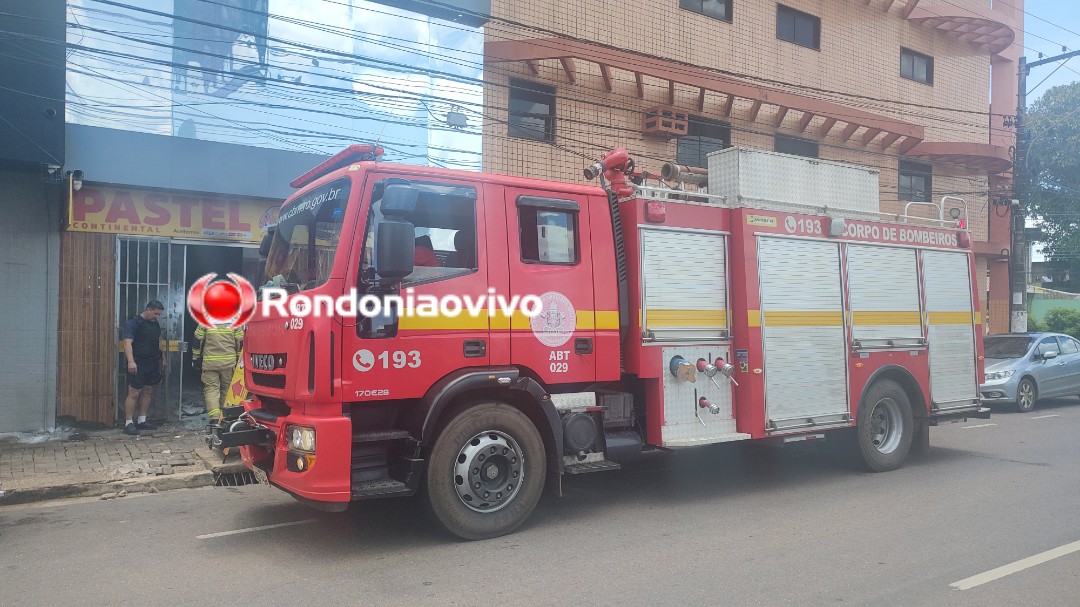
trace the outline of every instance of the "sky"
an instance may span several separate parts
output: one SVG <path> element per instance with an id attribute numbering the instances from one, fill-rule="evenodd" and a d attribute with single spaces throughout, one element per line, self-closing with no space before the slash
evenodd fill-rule
<path id="1" fill-rule="evenodd" d="M 1026 0 L 1025 5 L 1024 41 L 1025 53 L 1029 62 L 1038 59 L 1038 52 L 1042 52 L 1047 57 L 1061 54 L 1063 44 L 1070 51 L 1080 49 L 1080 0 Z M 1028 105 L 1053 86 L 1068 84 L 1080 80 L 1080 57 L 1074 57 L 1052 75 L 1057 64 L 1049 64 L 1037 67 L 1031 71 L 1028 81 Z M 1038 84 L 1046 77 L 1045 83 Z M 1008 2 L 1012 0 L 1000 0 Z"/>
<path id="2" fill-rule="evenodd" d="M 1029 61 L 1037 60 L 1039 51 L 1047 57 L 1061 54 L 1063 44 L 1069 51 L 1080 49 L 1080 0 L 1026 0 L 1025 7 L 1024 39 L 1025 53 Z M 1070 84 L 1080 79 L 1080 57 L 1075 57 L 1065 63 L 1065 67 L 1055 70 L 1058 64 L 1049 64 L 1034 68 L 1028 76 L 1028 107 L 1046 91 L 1055 86 Z M 1033 243 L 1031 261 L 1036 262 L 1046 261 L 1039 244 Z"/>
<path id="3" fill-rule="evenodd" d="M 231 11 L 222 15 L 222 3 L 166 0 L 125 0 L 137 8 L 130 9 L 81 0 L 69 0 L 69 20 L 78 25 L 68 30 L 68 123 L 330 155 L 352 143 L 378 141 L 386 150 L 386 161 L 480 170 L 483 30 L 443 22 L 364 0 L 269 0 L 270 19 L 260 17 L 253 0 L 230 0 Z M 450 111 L 466 115 L 466 127 L 450 129 L 445 118 Z M 269 37 L 261 52 L 256 37 Z"/>

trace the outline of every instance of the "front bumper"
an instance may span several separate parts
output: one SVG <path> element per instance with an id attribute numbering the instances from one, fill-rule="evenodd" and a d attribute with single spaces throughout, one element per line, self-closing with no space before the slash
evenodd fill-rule
<path id="1" fill-rule="evenodd" d="M 213 448 L 239 447 L 242 461 L 262 479 L 306 502 L 321 503 L 347 503 L 351 500 L 350 487 L 351 421 L 344 417 L 314 417 L 291 412 L 287 415 L 280 415 L 260 408 L 258 401 L 245 401 L 243 413 L 228 411 L 225 415 L 234 414 L 238 417 L 210 429 L 207 440 Z M 296 470 L 295 461 L 311 454 L 291 451 L 287 445 L 286 429 L 290 424 L 315 428 L 316 438 L 314 457 L 303 470 Z"/>
<path id="2" fill-rule="evenodd" d="M 994 381 L 981 384 L 979 388 L 980 394 L 984 403 L 1011 403 L 1016 401 L 1017 389 L 1019 383 L 1019 379 L 1015 374 L 1013 376 L 1003 381 Z"/>

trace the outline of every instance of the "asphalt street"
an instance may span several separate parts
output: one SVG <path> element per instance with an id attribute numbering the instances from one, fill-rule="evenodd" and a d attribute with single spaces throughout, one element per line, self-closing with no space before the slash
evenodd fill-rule
<path id="1" fill-rule="evenodd" d="M 306 509 L 281 491 L 264 486 L 185 490 L 107 500 L 88 499 L 0 508 L 0 601 L 5 605 L 504 605 L 548 606 L 559 605 L 1071 605 L 1080 594 L 1080 400 L 1044 401 L 1031 414 L 996 413 L 992 418 L 932 428 L 930 454 L 890 473 L 870 474 L 835 466 L 811 445 L 775 450 L 728 444 L 676 452 L 654 452 L 620 471 L 566 478 L 564 497 L 546 496 L 528 523 L 513 535 L 481 542 L 456 541 L 428 522 L 421 504 L 411 500 L 365 502 L 337 515 Z"/>

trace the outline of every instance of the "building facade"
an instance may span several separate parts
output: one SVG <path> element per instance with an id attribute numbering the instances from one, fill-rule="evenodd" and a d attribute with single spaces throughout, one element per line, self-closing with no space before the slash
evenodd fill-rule
<path id="1" fill-rule="evenodd" d="M 0 344 L 0 432 L 48 430 L 71 421 L 112 426 L 120 415 L 126 390 L 120 334 L 125 321 L 154 299 L 164 302 L 163 329 L 168 370 L 151 406 L 151 418 L 177 419 L 201 406 L 199 375 L 190 367 L 190 345 L 195 324 L 185 309 L 187 290 L 201 275 L 234 273 L 259 281 L 258 245 L 282 201 L 294 192 L 288 182 L 349 144 L 379 141 L 386 151 L 385 160 L 480 170 L 483 24 L 490 9 L 486 0 L 463 0 L 441 3 L 351 0 L 310 4 L 291 0 L 127 0 L 105 3 L 88 0 L 0 1 L 8 36 L 0 43 L 7 58 L 0 70 L 0 208 L 9 220 L 0 225 L 5 339 Z"/>
<path id="2" fill-rule="evenodd" d="M 867 165 L 879 169 L 881 211 L 900 213 L 912 202 L 940 201 L 946 195 L 964 199 L 977 255 L 977 273 L 989 277 L 981 297 L 988 331 L 1009 330 L 1008 263 L 1012 153 L 1018 60 L 1022 50 L 1023 4 L 970 0 L 638 0 L 615 9 L 599 0 L 541 0 L 525 3 L 495 0 L 485 34 L 485 87 L 484 170 L 560 180 L 581 181 L 581 169 L 612 147 L 626 147 L 642 169 L 657 175 L 664 161 L 706 168 L 706 153 L 728 146 L 744 146 Z M 913 205 L 910 212 L 939 212 L 926 205 Z"/>
<path id="3" fill-rule="evenodd" d="M 0 0 L 4 34 L 0 39 L 0 173 L 0 287 L 0 432 L 44 430 L 55 425 L 57 356 L 59 227 L 63 186 L 65 180 L 64 67 L 64 0 L 43 0 L 39 2 Z"/>

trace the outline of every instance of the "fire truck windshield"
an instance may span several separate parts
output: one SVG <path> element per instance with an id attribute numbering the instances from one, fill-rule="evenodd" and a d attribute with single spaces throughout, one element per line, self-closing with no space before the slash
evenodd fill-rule
<path id="1" fill-rule="evenodd" d="M 266 274 L 271 280 L 284 286 L 289 285 L 301 290 L 311 289 L 325 283 L 329 277 L 334 257 L 339 241 L 344 212 L 349 197 L 350 183 L 349 179 L 341 179 L 308 191 L 280 210 L 278 223 L 268 255 L 266 265 Z"/>

